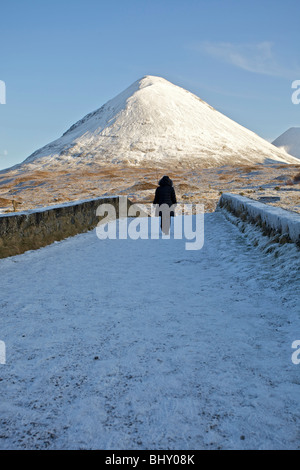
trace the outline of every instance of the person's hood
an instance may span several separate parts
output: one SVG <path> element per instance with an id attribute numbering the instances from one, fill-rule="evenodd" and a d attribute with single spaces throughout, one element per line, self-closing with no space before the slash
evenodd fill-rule
<path id="1" fill-rule="evenodd" d="M 160 179 L 159 184 L 161 186 L 168 186 L 166 185 L 172 186 L 173 184 L 172 180 L 167 176 L 166 175 L 164 176 Z"/>

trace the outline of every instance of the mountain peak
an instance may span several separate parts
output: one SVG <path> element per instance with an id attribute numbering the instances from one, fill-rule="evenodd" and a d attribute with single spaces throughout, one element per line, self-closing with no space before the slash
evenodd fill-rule
<path id="1" fill-rule="evenodd" d="M 171 83 L 164 79 L 163 77 L 151 75 L 145 75 L 138 81 L 148 81 L 154 84 L 154 83 L 161 82 L 166 82 Z"/>
<path id="2" fill-rule="evenodd" d="M 159 76 L 149 75 L 144 75 L 139 81 L 139 82 L 149 84 L 151 85 L 159 83 L 163 83 L 168 84 L 172 86 L 174 86 L 171 82 L 164 78 Z"/>
<path id="3" fill-rule="evenodd" d="M 217 111 L 197 96 L 161 77 L 149 75 L 145 75 L 98 109 L 90 113 L 70 127 L 60 138 L 32 154 L 24 163 L 42 167 L 59 166 L 98 165 L 121 164 L 119 165 L 182 166 L 191 167 L 196 166 L 212 166 L 275 162 L 295 163 L 295 159 Z"/>

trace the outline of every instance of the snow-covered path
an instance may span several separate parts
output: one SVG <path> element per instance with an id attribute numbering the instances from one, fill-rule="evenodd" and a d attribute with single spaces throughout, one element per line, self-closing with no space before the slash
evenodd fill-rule
<path id="1" fill-rule="evenodd" d="M 299 416 L 300 412 L 300 366 L 292 363 L 292 342 L 300 338 L 299 299 L 299 273 L 292 245 L 283 246 L 283 255 L 277 258 L 250 245 L 244 235 L 220 213 L 205 214 L 205 244 L 201 251 L 185 251 L 183 240 L 99 240 L 94 231 L 19 256 L 1 260 L 0 339 L 6 343 L 6 365 L 0 365 L 0 449 L 192 449 L 283 449 L 300 448 Z"/>

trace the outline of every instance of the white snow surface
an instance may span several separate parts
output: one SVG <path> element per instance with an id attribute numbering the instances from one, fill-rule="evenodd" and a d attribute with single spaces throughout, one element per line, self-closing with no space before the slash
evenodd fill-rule
<path id="1" fill-rule="evenodd" d="M 233 121 L 190 92 L 160 77 L 145 76 L 114 98 L 76 123 L 58 139 L 35 152 L 24 161 L 23 165 L 46 168 L 55 165 L 56 169 L 66 166 L 70 167 L 95 163 L 107 164 L 114 163 L 135 165 L 156 164 L 166 165 L 171 164 L 204 164 L 210 166 L 227 164 L 280 162 L 291 163 L 298 162 L 295 158 L 280 150 L 254 133 Z"/>
<path id="2" fill-rule="evenodd" d="M 6 365 L 0 365 L 0 449 L 255 449 L 299 449 L 300 387 L 300 366 L 292 363 L 292 342 L 300 339 L 299 296 L 299 251 L 293 244 L 279 245 L 270 253 L 263 249 L 266 238 L 255 232 L 261 244 L 254 248 L 248 235 L 243 234 L 219 212 L 205 214 L 205 244 L 200 251 L 185 251 L 185 240 L 164 239 L 154 240 L 99 240 L 94 230 L 22 255 L 0 260 L 1 280 L 0 314 L 1 320 L 0 339 L 6 343 Z M 249 225 L 249 234 L 255 233 L 253 227 Z"/>
<path id="3" fill-rule="evenodd" d="M 291 155 L 300 159 L 300 127 L 292 127 L 279 136 L 278 138 L 273 141 L 273 145 L 283 150 L 284 150 Z"/>
<path id="4" fill-rule="evenodd" d="M 230 205 L 236 210 L 242 210 L 247 212 L 252 219 L 254 219 L 258 216 L 260 216 L 262 222 L 268 227 L 273 229 L 282 234 L 288 234 L 291 240 L 296 243 L 300 241 L 300 214 L 283 209 L 279 207 L 271 206 L 239 195 L 227 193 L 223 193 L 221 197 L 222 200 L 229 201 Z"/>

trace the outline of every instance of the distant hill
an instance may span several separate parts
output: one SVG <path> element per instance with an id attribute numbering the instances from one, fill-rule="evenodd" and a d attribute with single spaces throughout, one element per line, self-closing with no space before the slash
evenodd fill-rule
<path id="1" fill-rule="evenodd" d="M 273 145 L 274 145 L 279 148 L 284 150 L 291 155 L 300 159 L 300 127 L 292 127 L 285 132 L 276 139 L 274 140 Z"/>

